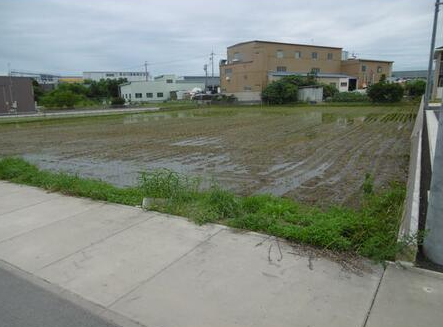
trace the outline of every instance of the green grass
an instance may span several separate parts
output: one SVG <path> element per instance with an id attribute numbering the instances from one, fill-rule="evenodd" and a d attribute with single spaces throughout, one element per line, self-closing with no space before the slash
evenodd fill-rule
<path id="1" fill-rule="evenodd" d="M 397 252 L 406 245 L 397 241 L 397 235 L 405 194 L 405 186 L 394 183 L 387 189 L 379 193 L 373 192 L 371 178 L 367 176 L 362 190 L 363 204 L 359 210 L 336 206 L 324 209 L 298 203 L 289 199 L 267 195 L 259 195 L 240 197 L 229 191 L 223 190 L 214 183 L 209 189 L 201 190 L 199 179 L 164 170 L 142 173 L 138 186 L 127 188 L 119 188 L 104 182 L 61 173 L 56 173 L 40 170 L 35 166 L 19 158 L 8 157 L 0 160 L 0 179 L 22 184 L 30 185 L 65 194 L 129 205 L 141 205 L 144 196 L 162 201 L 151 201 L 151 210 L 187 217 L 199 224 L 212 222 L 224 224 L 232 227 L 274 235 L 293 241 L 338 251 L 350 251 L 378 261 L 394 258 Z"/>

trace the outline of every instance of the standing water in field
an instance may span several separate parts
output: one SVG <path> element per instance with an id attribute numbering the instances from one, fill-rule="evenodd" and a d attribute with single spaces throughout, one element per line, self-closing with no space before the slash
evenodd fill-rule
<path id="1" fill-rule="evenodd" d="M 409 136 L 415 114 L 412 107 L 293 107 L 257 107 L 210 108 L 109 117 L 83 118 L 9 124 L 0 124 L 0 155 L 19 155 L 43 168 L 76 173 L 82 176 L 102 179 L 119 186 L 128 186 L 137 183 L 140 172 L 164 168 L 186 174 L 200 176 L 205 180 L 216 179 L 223 188 L 231 189 L 240 194 L 271 193 L 275 195 L 290 197 L 304 202 L 322 204 L 353 204 L 358 195 L 366 173 L 375 176 L 375 186 L 383 186 L 393 180 L 404 181 L 409 149 Z"/>

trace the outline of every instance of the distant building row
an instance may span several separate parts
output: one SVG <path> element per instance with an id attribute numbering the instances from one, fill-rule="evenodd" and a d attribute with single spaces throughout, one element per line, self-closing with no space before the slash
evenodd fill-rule
<path id="1" fill-rule="evenodd" d="M 205 88 L 211 91 L 218 92 L 220 77 L 190 76 L 186 76 L 178 77 L 174 75 L 162 75 L 148 81 L 136 81 L 125 83 L 120 86 L 120 96 L 126 100 L 126 102 L 160 102 L 168 100 L 181 100 L 194 93 L 204 92 Z"/>
<path id="2" fill-rule="evenodd" d="M 342 48 L 322 46 L 307 45 L 262 41 L 250 41 L 227 47 L 227 59 L 220 62 L 220 84 L 222 93 L 235 96 L 241 101 L 261 101 L 261 93 L 268 84 L 285 76 L 292 75 L 306 76 L 310 74 L 315 74 L 319 82 L 335 85 L 340 91 L 351 91 L 364 88 L 379 81 L 383 74 L 387 78 L 391 77 L 393 61 L 345 58 Z"/>

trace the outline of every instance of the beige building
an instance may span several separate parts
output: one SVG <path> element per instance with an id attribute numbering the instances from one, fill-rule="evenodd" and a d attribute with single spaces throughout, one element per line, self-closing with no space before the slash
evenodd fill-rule
<path id="1" fill-rule="evenodd" d="M 390 78 L 392 74 L 392 69 L 393 61 L 386 61 L 363 59 L 350 59 L 346 60 L 343 60 L 341 64 L 341 72 L 356 77 L 358 82 L 357 87 L 362 90 L 372 84 L 377 83 L 380 79 L 383 74 L 386 78 Z"/>
<path id="2" fill-rule="evenodd" d="M 365 84 L 377 82 L 381 74 L 369 74 L 375 65 L 377 73 L 379 71 L 378 66 L 382 66 L 381 70 L 388 78 L 391 73 L 392 62 L 365 61 L 358 66 L 359 60 L 353 59 L 354 65 L 347 66 L 347 62 L 352 60 L 342 60 L 342 48 L 321 46 L 295 44 L 261 41 L 250 41 L 227 47 L 227 59 L 220 62 L 220 78 L 221 92 L 228 95 L 232 94 L 242 101 L 260 101 L 263 89 L 271 82 L 287 75 L 298 75 L 305 76 L 314 72 L 320 82 L 334 85 L 341 91 L 353 90 Z M 359 69 L 368 69 L 363 74 Z M 371 76 L 370 81 L 365 77 Z"/>

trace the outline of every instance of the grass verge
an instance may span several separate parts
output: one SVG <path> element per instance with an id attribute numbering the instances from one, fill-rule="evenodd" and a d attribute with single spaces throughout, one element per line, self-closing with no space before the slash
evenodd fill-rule
<path id="1" fill-rule="evenodd" d="M 55 173 L 41 170 L 22 159 L 9 157 L 0 160 L 0 179 L 22 184 L 40 187 L 54 192 L 129 205 L 140 205 L 145 197 L 151 198 L 150 209 L 166 213 L 187 217 L 200 224 L 211 222 L 224 224 L 233 227 L 265 233 L 294 241 L 332 250 L 354 252 L 377 261 L 391 259 L 403 248 L 408 245 L 397 241 L 397 236 L 405 194 L 405 185 L 394 183 L 387 189 L 380 193 L 374 193 L 370 185 L 371 181 L 367 178 L 362 192 L 364 197 L 363 204 L 359 210 L 336 206 L 323 210 L 319 208 L 298 203 L 289 199 L 267 195 L 259 195 L 240 197 L 229 191 L 223 190 L 214 183 L 209 189 L 201 190 L 199 179 L 186 176 L 166 170 L 143 173 L 137 186 L 126 188 L 119 188 L 104 182 L 61 173 Z"/>

